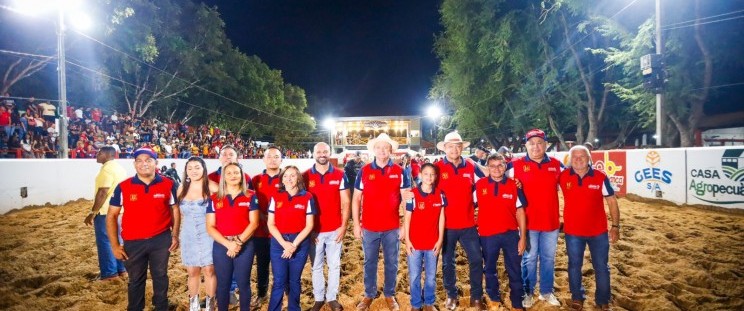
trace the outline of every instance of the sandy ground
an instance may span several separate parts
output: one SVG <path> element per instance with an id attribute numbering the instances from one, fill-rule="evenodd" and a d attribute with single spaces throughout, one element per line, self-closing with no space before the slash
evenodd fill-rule
<path id="1" fill-rule="evenodd" d="M 622 239 L 612 246 L 610 256 L 613 304 L 615 310 L 744 310 L 744 215 L 650 203 L 631 202 L 621 198 Z M 84 225 L 83 220 L 92 203 L 83 199 L 60 206 L 49 206 L 23 209 L 0 217 L 0 309 L 15 310 L 124 310 L 126 306 L 126 282 L 122 280 L 103 282 L 90 281 L 97 276 L 97 257 L 92 228 Z M 339 300 L 347 310 L 352 310 L 363 294 L 361 244 L 350 236 L 345 240 Z M 560 236 L 556 261 L 555 280 L 556 295 L 563 304 L 561 308 L 548 306 L 539 301 L 531 310 L 563 310 L 570 300 L 564 239 Z M 170 300 L 176 310 L 186 310 L 187 302 L 185 269 L 180 264 L 180 252 L 175 252 L 170 261 Z M 401 256 L 398 278 L 397 297 L 403 310 L 409 309 L 408 281 L 405 257 Z M 461 305 L 468 304 L 469 290 L 466 259 L 460 248 L 457 261 L 458 285 L 463 291 Z M 587 289 L 586 308 L 594 305 L 594 279 L 587 250 L 584 268 L 584 283 Z M 307 310 L 312 304 L 310 269 L 307 265 L 303 279 L 302 307 Z M 437 302 L 441 308 L 446 297 L 442 288 L 440 270 L 437 275 L 438 281 Z M 383 299 L 375 299 L 373 310 L 386 310 Z M 506 278 L 501 267 L 502 292 L 507 292 Z M 151 288 L 148 281 L 148 305 L 150 300 Z"/>

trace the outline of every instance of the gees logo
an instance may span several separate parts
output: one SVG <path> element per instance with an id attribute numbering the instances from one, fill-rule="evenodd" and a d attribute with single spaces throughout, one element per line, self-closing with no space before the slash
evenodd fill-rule
<path id="1" fill-rule="evenodd" d="M 635 172 L 634 175 L 636 182 L 641 183 L 645 183 L 645 189 L 652 191 L 661 190 L 661 184 L 670 184 L 672 180 L 672 172 L 655 166 L 660 165 L 661 158 L 659 153 L 652 150 L 645 157 L 647 164 L 651 166 Z"/>

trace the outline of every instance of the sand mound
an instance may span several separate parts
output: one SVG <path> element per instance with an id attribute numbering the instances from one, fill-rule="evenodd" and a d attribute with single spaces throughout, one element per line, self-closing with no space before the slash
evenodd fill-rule
<path id="1" fill-rule="evenodd" d="M 741 233 L 744 228 L 744 215 L 635 202 L 620 199 L 623 222 L 621 241 L 611 247 L 610 259 L 613 297 L 615 310 L 744 310 L 744 237 Z M 0 279 L 0 309 L 15 310 L 123 310 L 126 306 L 126 281 L 92 282 L 97 275 L 97 257 L 92 228 L 84 225 L 83 220 L 92 202 L 80 200 L 56 207 L 42 207 L 14 212 L 0 217 Z M 339 300 L 347 310 L 352 310 L 363 294 L 361 244 L 350 236 L 345 242 Z M 169 296 L 175 310 L 186 310 L 186 273 L 180 263 L 180 255 L 177 251 L 171 258 Z M 556 294 L 565 307 L 552 308 L 539 301 L 531 310 L 564 310 L 569 298 L 564 238 L 560 237 L 556 261 Z M 404 311 L 409 307 L 406 257 L 401 256 L 397 297 Z M 458 284 L 463 293 L 460 305 L 467 305 L 470 290 L 467 280 L 467 266 L 463 251 L 458 250 Z M 587 307 L 593 305 L 594 278 L 587 251 L 584 268 L 584 283 L 587 288 Z M 313 302 L 309 265 L 303 277 L 302 306 L 309 309 Z M 438 304 L 446 299 L 438 271 Z M 376 310 L 385 310 L 384 300 L 378 298 L 371 307 Z M 505 275 L 500 267 L 503 292 L 507 291 Z M 148 304 L 150 300 L 151 287 L 148 283 Z M 381 267 L 378 282 L 382 283 Z"/>

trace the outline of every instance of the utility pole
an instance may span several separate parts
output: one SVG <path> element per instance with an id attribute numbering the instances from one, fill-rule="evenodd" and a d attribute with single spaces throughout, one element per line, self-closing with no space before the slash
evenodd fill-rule
<path id="1" fill-rule="evenodd" d="M 59 146 L 59 157 L 63 159 L 68 158 L 68 131 L 66 115 L 67 114 L 66 81 L 66 72 L 64 36 L 66 31 L 64 21 L 64 10 L 60 8 L 58 14 L 59 14 L 58 25 L 58 76 L 59 108 L 60 112 L 59 123 L 59 136 L 58 140 Z"/>
<path id="2" fill-rule="evenodd" d="M 663 82 L 665 78 L 662 76 L 662 82 L 661 90 L 656 95 L 656 145 L 661 146 L 663 145 L 662 133 L 663 129 L 663 103 L 664 99 L 663 88 Z M 664 45 L 662 36 L 661 21 L 661 0 L 655 0 L 655 24 L 656 46 L 656 52 L 663 61 Z"/>

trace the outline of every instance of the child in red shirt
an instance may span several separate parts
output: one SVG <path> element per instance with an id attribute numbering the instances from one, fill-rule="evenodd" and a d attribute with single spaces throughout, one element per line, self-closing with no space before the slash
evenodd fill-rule
<path id="1" fill-rule="evenodd" d="M 406 210 L 404 224 L 405 228 L 406 250 L 408 257 L 409 277 L 412 309 L 422 309 L 422 304 L 425 310 L 432 309 L 435 302 L 436 278 L 435 280 L 438 256 L 441 250 L 444 232 L 444 208 L 447 204 L 443 193 L 436 186 L 438 175 L 438 168 L 432 164 L 426 163 L 421 167 L 420 176 L 422 182 L 420 186 L 413 190 L 413 199 L 406 203 Z M 424 278 L 423 299 L 422 295 L 421 280 L 422 268 L 425 274 Z"/>

